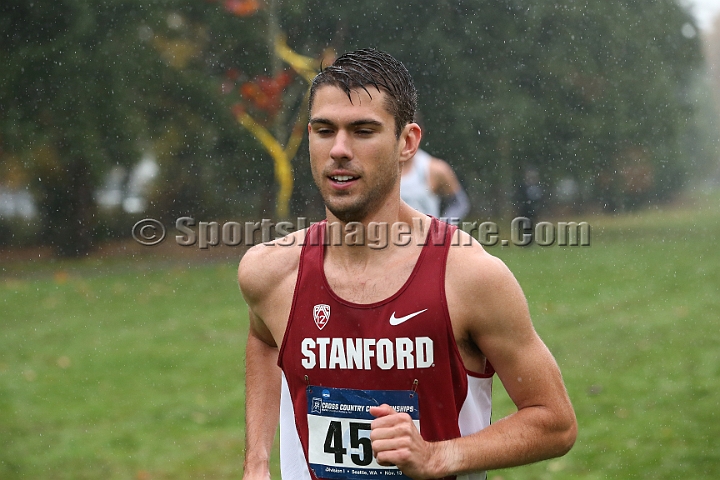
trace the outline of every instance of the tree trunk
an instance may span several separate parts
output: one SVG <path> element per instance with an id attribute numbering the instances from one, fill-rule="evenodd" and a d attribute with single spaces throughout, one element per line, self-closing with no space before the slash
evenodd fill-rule
<path id="1" fill-rule="evenodd" d="M 59 155 L 77 155 L 63 168 L 57 167 L 47 172 L 41 179 L 41 208 L 43 224 L 43 243 L 51 245 L 59 256 L 66 257 L 79 257 L 87 255 L 91 251 L 93 244 L 93 228 L 95 220 L 95 208 L 89 164 L 85 157 L 76 153 L 70 153 L 61 147 Z"/>

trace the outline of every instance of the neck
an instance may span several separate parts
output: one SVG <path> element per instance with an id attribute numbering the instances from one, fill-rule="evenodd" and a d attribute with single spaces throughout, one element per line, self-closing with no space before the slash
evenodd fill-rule
<path id="1" fill-rule="evenodd" d="M 393 205 L 386 205 L 374 214 L 358 222 L 343 222 L 327 210 L 326 241 L 326 258 L 345 263 L 381 263 L 401 249 L 404 251 L 423 244 L 428 233 L 431 221 L 430 217 L 418 213 L 403 202 L 399 201 Z"/>

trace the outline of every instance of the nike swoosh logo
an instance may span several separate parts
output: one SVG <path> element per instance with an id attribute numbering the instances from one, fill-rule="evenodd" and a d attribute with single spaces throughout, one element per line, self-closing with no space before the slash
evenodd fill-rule
<path id="1" fill-rule="evenodd" d="M 403 323 L 408 320 L 426 311 L 427 311 L 427 307 L 426 309 L 419 311 L 413 313 L 402 317 L 395 317 L 395 312 L 391 315 L 390 320 L 390 325 L 395 326 L 396 326 Z"/>

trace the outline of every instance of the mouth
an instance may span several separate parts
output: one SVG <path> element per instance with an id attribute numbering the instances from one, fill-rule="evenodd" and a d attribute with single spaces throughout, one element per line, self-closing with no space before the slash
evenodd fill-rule
<path id="1" fill-rule="evenodd" d="M 327 176 L 333 189 L 339 192 L 344 191 L 351 188 L 361 177 L 358 175 L 354 175 L 347 173 L 335 173 Z"/>
<path id="2" fill-rule="evenodd" d="M 332 175 L 328 177 L 335 183 L 342 185 L 347 184 L 353 181 L 358 179 L 359 177 L 348 175 Z"/>

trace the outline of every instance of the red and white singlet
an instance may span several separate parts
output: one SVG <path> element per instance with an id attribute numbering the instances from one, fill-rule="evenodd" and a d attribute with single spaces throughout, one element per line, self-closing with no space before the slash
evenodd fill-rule
<path id="1" fill-rule="evenodd" d="M 386 403 L 411 415 L 425 441 L 439 441 L 468 435 L 489 426 L 491 410 L 491 391 L 493 371 L 489 364 L 485 372 L 469 372 L 464 367 L 452 331 L 445 294 L 445 268 L 452 235 L 455 228 L 433 218 L 425 245 L 409 278 L 397 292 L 384 300 L 369 304 L 356 304 L 339 298 L 329 286 L 323 269 L 325 221 L 310 227 L 302 250 L 292 307 L 277 362 L 283 371 L 280 420 L 280 448 L 282 477 L 287 480 L 385 478 L 406 479 L 396 467 L 381 467 L 374 461 L 369 440 L 369 406 Z M 485 471 L 473 474 L 458 476 L 458 480 L 485 479 Z"/>

